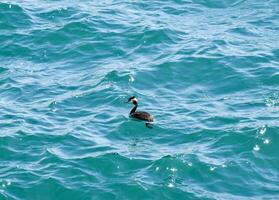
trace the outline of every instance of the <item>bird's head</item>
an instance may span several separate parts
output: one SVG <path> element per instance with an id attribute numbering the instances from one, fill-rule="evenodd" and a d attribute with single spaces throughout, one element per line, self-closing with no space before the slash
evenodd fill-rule
<path id="1" fill-rule="evenodd" d="M 135 96 L 133 96 L 129 98 L 127 102 L 127 103 L 131 103 L 130 102 L 134 104 L 134 105 L 137 104 L 138 101 Z"/>

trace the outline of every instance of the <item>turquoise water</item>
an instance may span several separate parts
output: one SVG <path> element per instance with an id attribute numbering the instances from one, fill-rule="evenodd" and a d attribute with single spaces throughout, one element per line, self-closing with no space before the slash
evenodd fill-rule
<path id="1" fill-rule="evenodd" d="M 279 0 L 260 1 L 250 0 L 214 0 L 124 1 L 118 0 L 96 1 L 16 1 L 0 1 L 0 199 L 25 200 L 136 199 L 270 199 L 279 199 L 279 48 Z M 150 112 L 156 118 L 152 129 L 146 128 L 144 123 L 130 119 L 128 115 L 132 105 L 123 103 L 134 94 L 139 100 L 139 109 Z"/>

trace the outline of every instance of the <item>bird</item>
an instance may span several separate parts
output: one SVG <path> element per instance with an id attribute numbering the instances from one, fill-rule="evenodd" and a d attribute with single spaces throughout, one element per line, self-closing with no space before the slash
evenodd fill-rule
<path id="1" fill-rule="evenodd" d="M 130 117 L 133 118 L 137 119 L 148 122 L 146 124 L 146 125 L 148 128 L 152 128 L 152 126 L 150 122 L 153 122 L 154 120 L 153 116 L 147 112 L 141 111 L 136 111 L 136 110 L 138 106 L 138 101 L 136 97 L 134 96 L 133 96 L 128 99 L 127 103 L 132 103 L 134 106 L 131 110 L 129 114 Z"/>

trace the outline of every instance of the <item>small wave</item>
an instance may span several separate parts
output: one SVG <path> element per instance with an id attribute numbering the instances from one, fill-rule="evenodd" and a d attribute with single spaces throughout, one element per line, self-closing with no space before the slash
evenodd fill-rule
<path id="1" fill-rule="evenodd" d="M 9 29 L 10 31 L 13 30 L 19 30 L 23 29 L 28 28 L 32 25 L 32 18 L 29 16 L 28 11 L 19 5 L 15 4 L 1 3 L 0 1 L 0 8 L 1 18 L 3 18 L 7 26 L 4 27 L 7 27 L 3 30 L 5 30 Z"/>
<path id="2" fill-rule="evenodd" d="M 246 2 L 246 0 L 236 0 L 230 1 L 214 0 L 207 1 L 203 0 L 197 0 L 193 2 L 196 3 L 200 3 L 198 4 L 205 6 L 203 7 L 212 8 L 218 8 L 220 9 L 233 7 L 238 6 Z"/>

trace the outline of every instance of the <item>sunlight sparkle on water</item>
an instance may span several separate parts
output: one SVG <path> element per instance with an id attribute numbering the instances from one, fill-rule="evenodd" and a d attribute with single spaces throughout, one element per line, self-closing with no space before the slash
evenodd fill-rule
<path id="1" fill-rule="evenodd" d="M 265 139 L 263 143 L 265 144 L 269 144 L 270 143 L 269 139 Z"/>
<path id="2" fill-rule="evenodd" d="M 260 149 L 261 148 L 257 145 L 255 145 L 253 149 L 255 151 L 259 151 Z"/>

